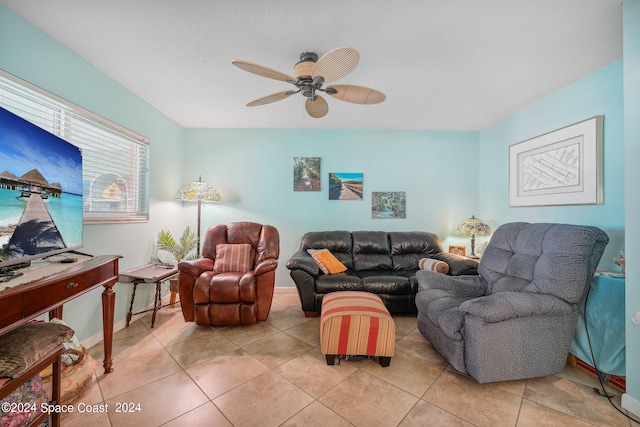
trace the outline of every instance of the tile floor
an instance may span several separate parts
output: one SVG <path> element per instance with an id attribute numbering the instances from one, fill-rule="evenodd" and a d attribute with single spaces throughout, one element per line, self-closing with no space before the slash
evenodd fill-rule
<path id="1" fill-rule="evenodd" d="M 301 310 L 297 294 L 293 292 L 277 292 L 268 321 L 245 327 L 201 327 L 184 322 L 179 308 L 164 308 L 158 313 L 155 328 L 150 329 L 150 315 L 146 315 L 114 335 L 114 372 L 105 376 L 99 368 L 90 387 L 74 404 L 108 404 L 109 413 L 74 413 L 63 417 L 63 426 L 312 426 L 635 426 L 611 406 L 607 399 L 593 393 L 592 388 L 597 385 L 595 377 L 578 368 L 567 367 L 563 374 L 535 379 L 479 385 L 474 380 L 455 372 L 418 332 L 415 316 L 396 316 L 396 352 L 389 367 L 383 369 L 375 360 L 357 359 L 329 367 L 319 349 L 319 318 L 305 318 Z M 128 403 L 139 404 L 139 412 L 116 412 L 116 407 Z M 100 368 L 103 356 L 100 344 L 90 349 Z M 620 406 L 620 392 L 612 388 L 614 404 Z"/>

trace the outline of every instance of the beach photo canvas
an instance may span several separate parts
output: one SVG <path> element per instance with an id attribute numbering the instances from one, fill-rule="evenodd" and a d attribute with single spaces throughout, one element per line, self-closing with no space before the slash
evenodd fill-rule
<path id="1" fill-rule="evenodd" d="M 361 201 L 363 198 L 363 173 L 349 173 L 333 172 L 329 174 L 329 200 L 357 200 Z"/>
<path id="2" fill-rule="evenodd" d="M 83 188 L 81 151 L 75 146 L 4 109 L 0 108 L 0 262 L 3 262 L 82 246 L 82 196 Z"/>

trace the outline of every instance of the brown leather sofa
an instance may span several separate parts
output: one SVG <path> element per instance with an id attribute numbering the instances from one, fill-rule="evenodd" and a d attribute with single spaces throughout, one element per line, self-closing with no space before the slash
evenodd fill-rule
<path id="1" fill-rule="evenodd" d="M 237 222 L 226 225 L 218 225 L 210 228 L 206 233 L 202 250 L 202 259 L 179 262 L 179 294 L 183 316 L 186 322 L 194 321 L 197 325 L 229 325 L 250 324 L 266 320 L 270 311 L 274 289 L 275 273 L 279 251 L 279 233 L 275 227 L 251 222 Z M 236 268 L 235 265 L 224 267 L 224 254 L 241 247 L 246 250 L 240 258 L 246 260 L 244 268 Z M 234 252 L 233 261 L 238 260 L 238 254 Z M 225 271 L 230 269 L 243 271 Z"/>

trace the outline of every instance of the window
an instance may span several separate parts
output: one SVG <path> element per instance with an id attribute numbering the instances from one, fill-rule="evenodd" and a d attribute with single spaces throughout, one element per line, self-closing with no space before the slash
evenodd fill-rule
<path id="1" fill-rule="evenodd" d="M 82 151 L 83 165 L 83 219 L 85 223 L 147 221 L 149 206 L 149 159 L 150 147 L 148 139 L 41 89 L 10 74 L 0 70 L 0 106 L 79 147 Z"/>

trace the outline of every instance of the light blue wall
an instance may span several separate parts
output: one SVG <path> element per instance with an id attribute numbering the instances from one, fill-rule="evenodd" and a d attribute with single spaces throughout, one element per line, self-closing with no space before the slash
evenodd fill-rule
<path id="1" fill-rule="evenodd" d="M 0 3 L 0 68 L 29 82 L 147 137 L 151 140 L 150 187 L 150 222 L 140 224 L 125 224 L 85 225 L 83 251 L 94 254 L 118 254 L 124 256 L 119 263 L 122 270 L 146 263 L 152 254 L 155 232 L 161 228 L 172 227 L 176 224 L 183 224 L 183 207 L 172 200 L 182 181 L 181 173 L 183 129 L 151 107 L 139 98 L 99 71 L 65 47 L 28 23 L 5 6 Z M 100 290 L 96 290 L 65 305 L 64 320 L 74 326 L 81 340 L 101 332 L 100 299 Z M 115 286 L 116 294 L 116 322 L 125 318 L 132 286 L 119 284 Z M 142 307 L 151 301 L 151 290 L 142 289 L 136 299 Z"/>
<path id="2" fill-rule="evenodd" d="M 161 228 L 179 232 L 188 224 L 195 226 L 196 206 L 174 202 L 173 197 L 180 186 L 200 176 L 219 188 L 224 198 L 223 204 L 203 207 L 203 230 L 209 225 L 243 219 L 275 224 L 282 233 L 282 261 L 277 273 L 278 286 L 293 286 L 283 263 L 296 250 L 303 232 L 315 229 L 427 229 L 440 234 L 447 243 L 458 222 L 475 213 L 478 202 L 475 183 L 477 175 L 477 133 L 423 132 L 276 130 L 184 130 L 113 80 L 97 70 L 77 55 L 33 26 L 4 6 L 0 4 L 0 68 L 149 138 L 152 144 L 150 169 L 151 193 L 149 223 L 91 225 L 85 226 L 84 251 L 95 254 L 114 253 L 123 255 L 120 265 L 122 270 L 146 263 L 152 254 L 156 232 Z M 64 319 L 74 326 L 82 340 L 101 331 L 99 290 L 66 304 Z M 319 193 L 293 193 L 292 188 L 292 160 L 293 156 L 315 156 L 323 158 L 323 191 Z M 359 202 L 327 201 L 327 172 L 363 172 L 365 177 L 365 199 Z M 370 191 L 407 191 L 407 220 L 371 220 L 370 215 Z M 125 317 L 131 292 L 130 285 L 118 284 L 115 321 L 122 321 Z M 138 291 L 135 310 L 151 301 L 151 289 Z"/>
<path id="3" fill-rule="evenodd" d="M 626 209 L 626 254 L 630 262 L 627 268 L 626 287 L 626 310 L 627 380 L 627 394 L 623 403 L 640 417 L 640 327 L 632 324 L 630 320 L 631 316 L 640 309 L 640 262 L 640 225 L 638 221 L 640 214 L 640 191 L 638 187 L 640 180 L 640 168 L 637 163 L 640 158 L 640 0 L 626 0 L 623 6 L 624 52 L 625 122 L 625 187 Z"/>
<path id="4" fill-rule="evenodd" d="M 510 221 L 559 222 L 597 225 L 610 235 L 610 242 L 600 264 L 602 268 L 617 269 L 612 260 L 621 248 L 625 248 L 627 259 L 632 260 L 627 270 L 626 291 L 626 309 L 627 383 L 626 408 L 640 415 L 640 364 L 634 362 L 640 359 L 640 329 L 629 320 L 635 311 L 640 310 L 640 288 L 636 285 L 640 280 L 640 270 L 633 260 L 638 259 L 640 252 L 640 228 L 636 220 L 640 214 L 640 193 L 637 188 L 640 176 L 637 160 L 640 156 L 640 95 L 640 0 L 626 0 L 624 4 L 624 60 L 619 60 L 535 103 L 519 112 L 480 132 L 479 214 L 493 225 Z M 509 208 L 509 180 L 508 147 L 513 144 L 597 115 L 604 115 L 604 205 Z"/>
<path id="5" fill-rule="evenodd" d="M 219 190 L 223 198 L 223 204 L 202 206 L 203 233 L 209 225 L 241 220 L 249 220 L 274 225 L 281 234 L 281 261 L 277 271 L 277 286 L 294 286 L 283 264 L 298 248 L 302 236 L 306 231 L 339 229 L 350 230 L 427 230 L 438 234 L 443 240 L 454 233 L 459 222 L 476 213 L 478 201 L 476 179 L 478 173 L 477 132 L 326 130 L 220 129 L 190 129 L 186 132 L 184 181 L 194 180 L 199 176 Z M 360 172 L 364 174 L 364 199 L 360 201 L 328 201 L 327 185 L 329 172 Z M 322 192 L 293 192 L 293 157 L 321 157 Z M 371 194 L 375 191 L 406 191 L 407 219 L 371 219 Z M 189 215 L 195 225 L 196 207 L 191 205 Z"/>
<path id="6" fill-rule="evenodd" d="M 496 224 L 515 221 L 542 222 L 561 222 L 599 226 L 610 236 L 610 242 L 601 262 L 602 267 L 614 269 L 612 260 L 624 246 L 624 169 L 623 74 L 623 61 L 619 60 L 566 87 L 512 115 L 493 126 L 480 132 L 480 139 L 479 206 L 479 213 L 485 221 Z M 509 146 L 531 138 L 597 115 L 604 115 L 604 205 L 528 207 L 509 208 Z"/>

